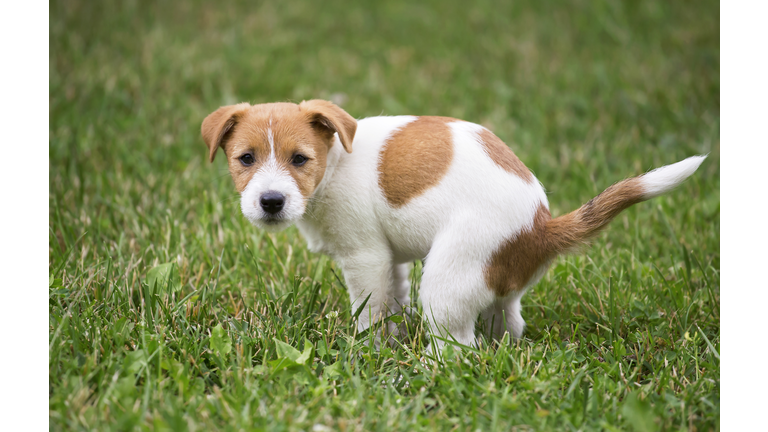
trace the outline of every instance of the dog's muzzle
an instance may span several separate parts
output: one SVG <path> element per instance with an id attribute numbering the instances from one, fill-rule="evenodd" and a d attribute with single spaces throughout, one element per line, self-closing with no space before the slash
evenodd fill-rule
<path id="1" fill-rule="evenodd" d="M 275 215 L 280 212 L 283 208 L 285 203 L 285 196 L 281 193 L 273 191 L 268 191 L 261 196 L 260 201 L 260 205 L 264 212 L 270 215 Z"/>

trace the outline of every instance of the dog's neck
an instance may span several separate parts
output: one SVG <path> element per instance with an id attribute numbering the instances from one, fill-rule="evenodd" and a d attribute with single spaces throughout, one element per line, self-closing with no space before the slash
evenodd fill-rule
<path id="1" fill-rule="evenodd" d="M 325 188 L 330 182 L 336 170 L 338 163 L 345 153 L 337 137 L 334 137 L 334 142 L 327 155 L 326 164 L 326 169 L 323 178 L 308 201 L 307 205 L 303 218 L 295 223 L 307 241 L 310 251 L 318 253 L 330 253 L 323 239 L 324 233 L 324 228 L 322 222 L 324 219 L 323 215 L 326 211 Z"/>
<path id="2" fill-rule="evenodd" d="M 307 206 L 302 220 L 314 225 L 314 222 L 308 220 L 315 219 L 318 213 L 322 213 L 322 208 L 324 204 L 324 199 L 325 189 L 331 181 L 341 157 L 343 157 L 344 151 L 341 144 L 335 135 L 333 144 L 329 150 L 326 159 L 326 168 L 322 179 L 316 188 L 311 198 L 307 201 Z"/>
<path id="3" fill-rule="evenodd" d="M 326 186 L 331 180 L 341 157 L 344 151 L 338 137 L 334 135 L 334 141 L 326 157 L 326 169 L 322 180 L 313 193 L 313 197 L 317 197 L 322 198 L 324 190 Z M 310 205 L 312 204 L 312 200 L 310 200 Z"/>

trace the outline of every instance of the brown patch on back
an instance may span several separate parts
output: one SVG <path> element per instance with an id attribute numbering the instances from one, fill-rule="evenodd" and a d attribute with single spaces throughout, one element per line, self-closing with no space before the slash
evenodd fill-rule
<path id="1" fill-rule="evenodd" d="M 458 121 L 452 118 L 431 116 L 422 116 L 404 126 L 389 138 L 381 151 L 378 168 L 379 174 L 379 185 L 390 205 L 394 207 L 401 207 L 430 188 L 436 185 L 448 171 L 453 157 L 453 137 L 448 123 Z"/>
<path id="2" fill-rule="evenodd" d="M 484 129 L 479 135 L 479 141 L 483 146 L 489 157 L 500 167 L 509 173 L 514 174 L 521 178 L 525 181 L 529 183 L 533 182 L 534 178 L 529 170 L 506 144 L 488 129 Z"/>
<path id="3" fill-rule="evenodd" d="M 550 211 L 541 203 L 534 217 L 532 229 L 519 233 L 516 237 L 506 240 L 492 256 L 490 261 L 485 270 L 485 280 L 488 287 L 498 296 L 502 297 L 512 292 L 522 290 L 538 270 L 555 256 L 548 249 L 548 242 L 546 230 L 547 223 L 551 218 Z"/>

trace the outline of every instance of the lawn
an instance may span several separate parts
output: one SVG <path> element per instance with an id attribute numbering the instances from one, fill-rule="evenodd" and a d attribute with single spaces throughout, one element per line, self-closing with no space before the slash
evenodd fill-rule
<path id="1" fill-rule="evenodd" d="M 305 431 L 436 430 L 718 430 L 720 426 L 720 39 L 718 2 L 519 1 L 327 2 L 85 2 L 50 2 L 49 55 L 49 417 L 51 430 L 301 430 Z M 333 99 L 355 117 L 404 114 L 453 116 L 485 125 L 505 141 L 545 185 L 554 217 L 572 211 L 614 182 L 698 154 L 710 154 L 697 173 L 676 191 L 623 212 L 584 254 L 559 258 L 541 282 L 523 298 L 523 315 L 528 324 L 524 338 L 516 343 L 462 350 L 449 348 L 440 364 L 419 361 L 426 354 L 423 328 L 416 321 L 406 345 L 370 351 L 367 334 L 357 334 L 340 271 L 332 259 L 309 252 L 296 228 L 270 235 L 251 226 L 240 213 L 238 197 L 221 156 L 211 165 L 199 131 L 202 119 L 219 106 L 239 102 L 299 101 L 313 98 Z M 418 293 L 421 262 L 413 270 L 413 290 Z"/>

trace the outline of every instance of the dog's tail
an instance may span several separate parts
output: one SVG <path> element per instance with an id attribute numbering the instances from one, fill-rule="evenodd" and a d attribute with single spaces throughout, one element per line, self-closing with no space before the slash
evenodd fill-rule
<path id="1" fill-rule="evenodd" d="M 640 176 L 624 180 L 611 186 L 594 198 L 573 212 L 550 220 L 546 224 L 546 234 L 550 251 L 557 254 L 573 251 L 584 245 L 622 211 L 630 206 L 663 194 L 673 189 L 694 173 L 707 156 L 692 156 L 675 164 L 661 167 Z"/>

